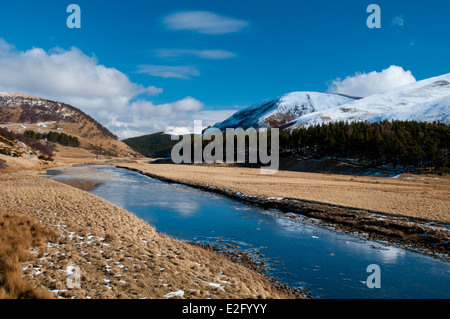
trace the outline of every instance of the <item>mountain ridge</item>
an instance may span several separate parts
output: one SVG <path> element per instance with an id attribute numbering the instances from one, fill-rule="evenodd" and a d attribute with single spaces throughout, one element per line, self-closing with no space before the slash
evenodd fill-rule
<path id="1" fill-rule="evenodd" d="M 222 130 L 228 128 L 271 128 L 290 129 L 334 122 L 351 122 L 358 121 L 377 122 L 385 120 L 409 120 L 430 122 L 439 121 L 450 124 L 450 73 L 420 81 L 363 98 L 353 97 L 348 95 L 322 92 L 304 91 L 292 92 L 273 99 L 265 100 L 243 109 L 224 121 L 213 126 Z"/>
<path id="2" fill-rule="evenodd" d="M 229 127 L 239 127 L 245 129 L 252 127 L 259 128 L 280 127 L 288 123 L 297 118 L 307 114 L 328 108 L 342 105 L 361 98 L 342 94 L 317 92 L 313 91 L 298 91 L 285 94 L 273 99 L 267 99 L 246 108 L 236 113 L 232 116 L 224 121 L 216 124 L 214 127 L 223 130 Z"/>

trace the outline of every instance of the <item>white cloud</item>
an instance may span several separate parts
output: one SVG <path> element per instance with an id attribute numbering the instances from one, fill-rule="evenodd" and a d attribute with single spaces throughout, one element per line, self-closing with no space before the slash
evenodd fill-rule
<path id="1" fill-rule="evenodd" d="M 0 38 L 0 56 L 3 55 L 5 55 L 12 51 L 14 48 L 15 47 L 7 43 L 4 39 Z"/>
<path id="2" fill-rule="evenodd" d="M 206 34 L 224 34 L 236 32 L 249 25 L 249 23 L 245 21 L 226 17 L 207 11 L 189 11 L 187 12 L 180 12 L 169 15 L 162 21 L 168 29 L 177 30 L 188 30 Z"/>
<path id="3" fill-rule="evenodd" d="M 205 111 L 203 103 L 192 97 L 188 97 L 171 103 L 161 104 L 155 104 L 141 97 L 141 94 L 154 95 L 161 93 L 162 89 L 153 86 L 147 87 L 131 82 L 125 74 L 113 68 L 109 68 L 99 64 L 96 58 L 87 56 L 75 47 L 67 51 L 60 49 L 55 49 L 49 52 L 39 48 L 34 48 L 27 51 L 18 51 L 11 45 L 0 38 L 0 91 L 19 92 L 67 103 L 79 108 L 93 117 L 122 138 L 152 133 L 158 131 L 165 131 L 169 128 L 178 127 L 189 127 L 191 122 L 195 119 L 209 118 L 213 121 L 223 121 L 226 117 L 226 111 Z"/>
<path id="4" fill-rule="evenodd" d="M 158 105 L 148 101 L 137 101 L 131 104 L 129 112 L 118 117 L 115 115 L 109 115 L 110 127 L 122 137 L 127 137 L 141 135 L 150 132 L 168 132 L 172 134 L 177 133 L 186 133 L 193 132 L 193 125 L 195 120 L 202 120 L 205 127 L 224 120 L 234 114 L 237 110 L 205 110 L 203 103 L 190 96 L 176 102 Z"/>
<path id="5" fill-rule="evenodd" d="M 143 73 L 147 74 L 151 76 L 167 78 L 187 79 L 191 79 L 193 76 L 197 76 L 201 73 L 193 66 L 177 66 L 155 65 L 139 65 L 138 68 L 137 73 Z"/>
<path id="6" fill-rule="evenodd" d="M 194 114 L 190 114 L 186 120 L 184 126 L 180 123 L 176 126 L 168 126 L 165 131 L 166 133 L 178 135 L 188 134 L 193 133 L 194 129 L 194 121 L 202 121 L 203 127 L 204 128 L 211 126 L 219 122 L 221 122 L 230 117 L 238 111 L 235 110 L 202 110 Z"/>
<path id="7" fill-rule="evenodd" d="M 82 97 L 88 99 L 119 97 L 131 97 L 141 94 L 159 94 L 163 90 L 154 86 L 144 87 L 130 81 L 126 75 L 116 69 L 100 65 L 95 57 L 89 57 L 73 46 L 69 51 L 56 48 L 49 53 L 40 48 L 33 48 L 27 51 L 17 51 L 3 40 L 0 44 L 0 85 L 4 90 L 24 90 L 31 93 L 39 93 L 48 96 L 59 96 Z"/>
<path id="8" fill-rule="evenodd" d="M 174 59 L 186 56 L 194 56 L 199 58 L 215 60 L 219 60 L 228 59 L 236 57 L 235 53 L 223 50 L 200 50 L 178 49 L 159 49 L 154 51 L 157 57 L 168 59 Z"/>
<path id="9" fill-rule="evenodd" d="M 338 93 L 354 96 L 365 97 L 395 88 L 401 86 L 416 82 L 416 80 L 410 71 L 406 71 L 401 67 L 393 65 L 388 68 L 380 72 L 375 71 L 368 73 L 357 73 L 353 76 L 349 76 L 343 80 L 339 78 L 334 80 L 329 87 L 329 92 Z"/>

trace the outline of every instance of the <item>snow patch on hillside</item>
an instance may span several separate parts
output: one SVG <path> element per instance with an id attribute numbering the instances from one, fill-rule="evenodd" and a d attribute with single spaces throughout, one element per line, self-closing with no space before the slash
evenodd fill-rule
<path id="1" fill-rule="evenodd" d="M 341 106 L 303 116 L 294 121 L 292 127 L 308 126 L 313 125 L 332 122 L 345 121 L 351 122 L 358 121 L 376 122 L 386 120 L 403 120 L 401 121 L 412 120 L 422 122 L 427 122 L 440 121 L 446 123 L 450 123 L 450 74 L 449 74 L 421 81 L 378 94 Z"/>
<path id="2" fill-rule="evenodd" d="M 377 94 L 362 98 L 353 97 L 337 94 L 313 92 L 293 92 L 274 99 L 263 101 L 238 112 L 228 119 L 213 126 L 222 130 L 229 128 L 273 128 L 290 129 L 339 121 L 348 122 L 376 122 L 386 120 L 390 121 L 394 120 L 428 122 L 439 121 L 450 125 L 450 73 L 444 75 L 420 81 Z"/>
<path id="3" fill-rule="evenodd" d="M 307 114 L 325 110 L 352 102 L 358 99 L 358 98 L 337 94 L 330 93 L 310 92 L 293 92 L 274 99 L 264 101 L 251 106 L 235 114 L 231 117 L 223 122 L 217 124 L 213 126 L 220 129 L 235 128 L 239 127 L 245 129 L 252 127 L 259 128 L 280 127 L 291 121 Z"/>

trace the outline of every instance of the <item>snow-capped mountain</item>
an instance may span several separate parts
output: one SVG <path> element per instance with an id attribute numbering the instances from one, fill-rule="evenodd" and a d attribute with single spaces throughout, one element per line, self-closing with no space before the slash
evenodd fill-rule
<path id="1" fill-rule="evenodd" d="M 296 120 L 290 123 L 292 127 L 308 126 L 318 124 L 331 122 L 346 121 L 350 122 L 361 121 L 375 122 L 386 120 L 413 120 L 421 122 L 427 122 L 438 121 L 450 124 L 450 73 L 442 76 L 431 78 L 367 97 L 363 99 L 338 107 L 300 117 Z"/>
<path id="2" fill-rule="evenodd" d="M 251 127 L 257 128 L 282 127 L 286 124 L 308 114 L 324 111 L 328 109 L 344 105 L 359 99 L 359 98 L 337 94 L 314 92 L 293 92 L 277 98 L 261 102 L 236 113 L 231 117 L 223 122 L 217 124 L 213 126 L 222 130 L 229 128 L 240 128 L 247 129 Z"/>
<path id="3" fill-rule="evenodd" d="M 444 75 L 420 81 L 361 99 L 347 96 L 326 93 L 300 92 L 291 93 L 279 98 L 254 105 L 237 113 L 230 118 L 214 126 L 220 129 L 241 127 L 245 129 L 251 127 L 260 128 L 264 127 L 295 128 L 340 121 L 351 122 L 361 121 L 374 122 L 385 120 L 413 120 L 421 122 L 428 122 L 439 121 L 450 125 L 450 73 Z"/>

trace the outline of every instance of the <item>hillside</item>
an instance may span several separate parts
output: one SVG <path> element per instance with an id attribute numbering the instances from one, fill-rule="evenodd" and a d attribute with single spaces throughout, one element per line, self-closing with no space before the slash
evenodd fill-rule
<path id="1" fill-rule="evenodd" d="M 391 121 L 386 121 L 370 123 L 364 122 L 358 122 L 346 123 L 342 122 L 311 126 L 307 128 L 300 128 L 282 131 L 280 137 L 280 147 L 282 155 L 293 155 L 298 158 L 309 159 L 328 159 L 342 159 L 346 162 L 365 166 L 371 168 L 381 168 L 394 171 L 399 171 L 446 173 L 450 172 L 450 125 L 435 122 L 431 123 L 412 121 Z"/>
<path id="2" fill-rule="evenodd" d="M 359 122 L 366 121 L 372 123 L 387 120 L 430 122 L 439 121 L 443 123 L 450 124 L 450 73 L 445 75 L 424 80 L 367 97 L 363 99 L 341 106 L 303 116 L 287 125 L 292 128 L 299 127 L 305 127 L 318 124 L 343 121 L 348 122 Z"/>
<path id="3" fill-rule="evenodd" d="M 223 122 L 218 123 L 214 126 L 222 130 L 229 128 L 236 128 L 240 127 L 244 129 L 251 127 L 259 128 L 270 127 L 274 128 L 291 129 L 329 123 L 346 122 L 379 122 L 385 120 L 428 122 L 439 121 L 450 125 L 450 73 L 444 75 L 420 81 L 361 99 L 352 97 L 327 93 L 307 92 L 296 92 L 287 94 L 281 97 L 259 103 L 242 110 Z"/>
<path id="4" fill-rule="evenodd" d="M 54 145 L 51 143 L 43 143 L 35 139 L 29 138 L 21 134 L 15 133 L 4 128 L 0 127 L 0 169 L 6 168 L 10 168 L 14 169 L 19 168 L 29 168 L 34 167 L 37 165 L 47 164 L 53 161 L 53 155 Z"/>
<path id="5" fill-rule="evenodd" d="M 317 92 L 293 92 L 277 98 L 258 103 L 238 112 L 228 119 L 213 126 L 224 131 L 227 128 L 240 128 L 247 129 L 251 127 L 258 128 L 281 128 L 288 123 L 308 114 L 322 111 L 349 103 L 359 99 L 343 95 Z"/>
<path id="6" fill-rule="evenodd" d="M 148 157 L 157 158 L 166 158 L 171 156 L 171 149 L 180 141 L 171 141 L 171 135 L 169 135 L 161 132 L 153 134 L 123 140 L 123 142 L 134 150 Z"/>
<path id="7" fill-rule="evenodd" d="M 118 140 L 116 136 L 90 116 L 78 109 L 67 104 L 48 100 L 28 95 L 17 93 L 0 93 L 0 127 L 7 129 L 19 134 L 23 134 L 27 131 L 32 131 L 38 134 L 48 134 L 49 132 L 64 133 L 78 139 L 80 146 L 76 148 L 64 146 L 60 144 L 54 144 L 54 150 L 53 155 L 57 158 L 72 158 L 97 159 L 117 157 L 140 157 L 141 155 L 130 148 L 122 142 Z"/>

